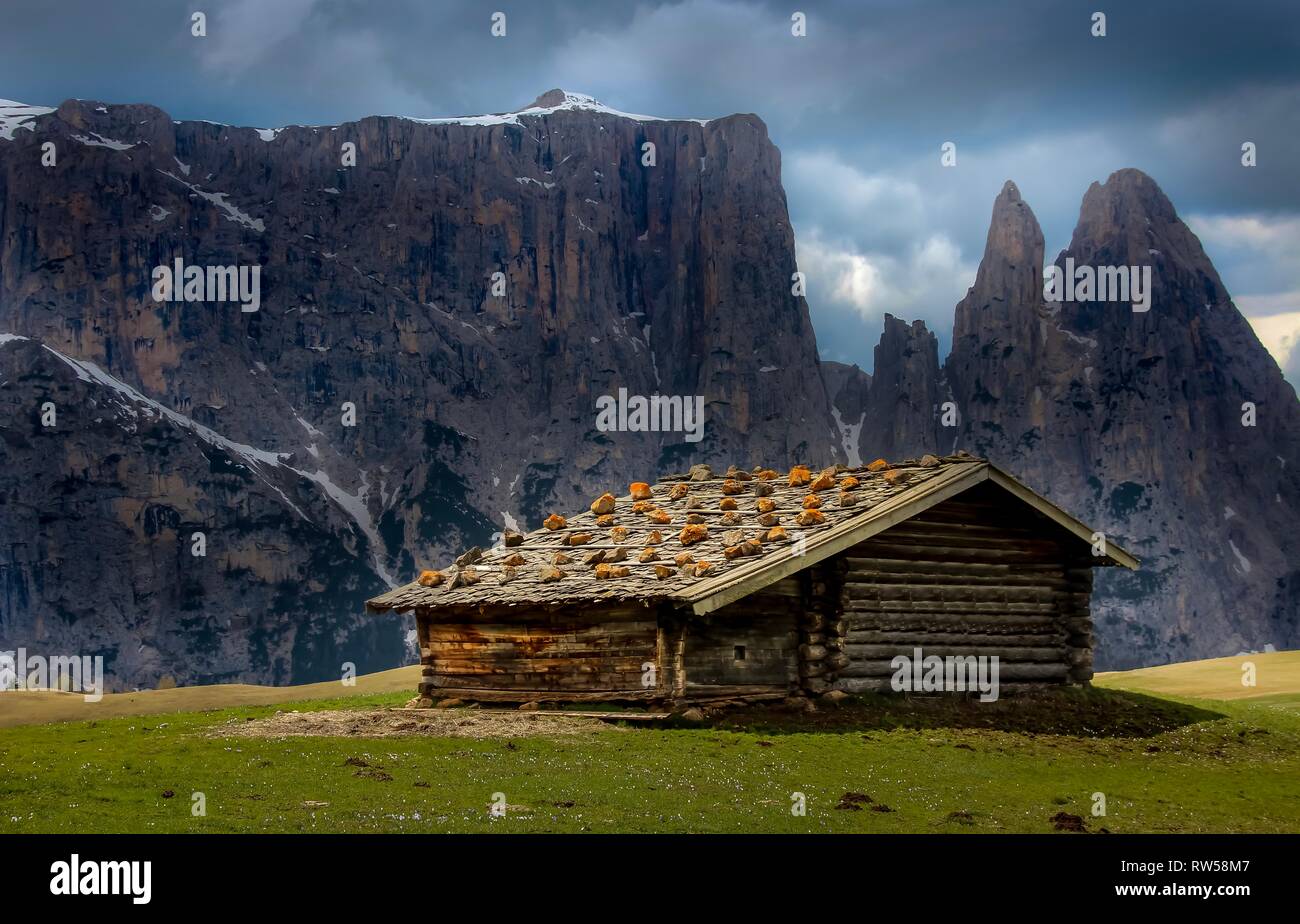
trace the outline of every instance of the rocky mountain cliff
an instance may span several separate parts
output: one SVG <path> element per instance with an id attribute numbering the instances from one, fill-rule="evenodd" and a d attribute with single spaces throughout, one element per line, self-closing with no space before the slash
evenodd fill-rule
<path id="1" fill-rule="evenodd" d="M 522 111 L 442 121 L 376 117 L 334 127 L 244 128 L 175 120 L 154 107 L 69 100 L 54 110 L 0 103 L 0 336 L 0 450 L 0 646 L 105 654 L 114 686 L 225 681 L 292 682 L 338 676 L 340 662 L 380 666 L 397 663 L 401 631 L 362 615 L 360 600 L 510 526 L 535 527 L 551 508 L 571 508 L 601 489 L 709 460 L 750 465 L 785 458 L 842 459 L 804 299 L 790 294 L 795 261 L 777 151 L 757 116 L 672 121 L 620 113 L 580 95 L 553 90 Z M 627 395 L 701 397 L 703 435 L 598 427 L 597 400 Z M 259 269 L 258 311 L 203 288 L 190 300 L 157 300 L 155 269 L 187 266 Z M 206 533 L 206 556 L 190 554 L 193 531 Z M 47 427 L 41 409 L 52 401 L 58 423 Z"/>
<path id="2" fill-rule="evenodd" d="M 1234 305 L 1199 242 L 1152 179 L 1137 170 L 1122 170 L 1086 191 L 1073 239 L 1053 265 L 1151 267 L 1150 309 L 1134 312 L 1131 300 L 1047 301 L 1043 290 L 1044 244 L 1038 222 L 1012 182 L 998 195 L 977 281 L 956 309 L 952 352 L 940 370 L 935 341 L 922 327 L 889 318 L 867 394 L 836 395 L 837 404 L 871 407 L 857 436 L 864 456 L 880 445 L 904 456 L 934 445 L 988 456 L 1143 559 L 1139 573 L 1100 572 L 1094 604 L 1101 668 L 1120 668 L 1300 644 L 1300 546 L 1293 526 L 1300 516 L 1300 408 L 1294 391 Z M 940 405 L 951 399 L 960 413 L 955 427 L 943 427 Z"/>

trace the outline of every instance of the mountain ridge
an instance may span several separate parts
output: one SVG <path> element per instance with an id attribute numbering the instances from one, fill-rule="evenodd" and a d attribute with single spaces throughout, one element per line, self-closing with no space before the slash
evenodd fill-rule
<path id="1" fill-rule="evenodd" d="M 377 116 L 332 128 L 248 129 L 174 120 L 155 107 L 68 100 L 51 112 L 5 109 L 6 140 L 0 142 L 0 331 L 31 338 L 106 375 L 224 439 L 274 455 L 323 509 L 321 548 L 357 552 L 372 591 L 500 534 L 586 502 L 593 491 L 703 461 L 749 464 L 789 456 L 830 462 L 842 458 L 805 300 L 791 289 L 796 265 L 777 151 L 760 119 L 745 114 L 707 121 L 638 120 L 568 96 L 551 110 L 478 125 Z M 43 528 L 7 514 L 42 467 L 53 469 L 98 530 L 114 533 L 116 496 L 157 493 L 158 466 L 142 462 L 121 478 L 84 463 L 90 457 L 124 458 L 153 451 L 124 433 L 58 441 L 27 414 L 53 385 L 42 370 L 0 368 L 0 380 L 21 381 L 20 402 L 0 433 L 16 459 L 0 495 L 0 637 L 75 639 L 53 630 L 55 617 L 102 639 L 121 684 L 150 686 L 167 671 L 176 681 L 316 679 L 325 664 L 314 648 L 295 659 L 290 628 L 267 623 L 261 637 L 274 656 L 228 651 L 223 660 L 179 657 L 181 637 L 116 630 L 89 601 L 60 602 L 58 584 L 76 580 L 65 558 L 53 572 L 12 550 L 76 545 L 76 523 L 54 519 Z M 114 613 L 141 606 L 148 625 L 189 624 L 205 639 L 233 612 L 244 620 L 286 594 L 302 598 L 284 611 L 340 638 L 336 660 L 349 662 L 348 594 L 329 600 L 309 549 L 257 551 L 256 525 L 235 518 L 209 538 L 208 567 L 244 575 L 249 588 L 210 586 L 199 603 L 157 590 L 174 586 L 178 535 L 134 535 L 151 554 L 96 577 Z M 604 432 L 596 427 L 596 400 L 622 388 L 633 394 L 701 396 L 707 417 L 703 441 L 692 445 L 679 433 Z M 251 313 L 230 302 L 154 302 L 153 271 L 178 259 L 197 267 L 259 267 L 260 309 Z M 207 480 L 211 443 L 196 452 L 176 450 L 180 477 L 196 491 L 184 528 L 227 508 L 288 523 L 295 515 L 271 490 L 247 481 Z M 44 142 L 55 143 L 57 165 L 40 166 Z M 356 166 L 343 166 L 343 143 L 355 144 Z"/>
<path id="2" fill-rule="evenodd" d="M 1300 551 L 1288 528 L 1300 506 L 1300 409 L 1293 389 L 1236 308 L 1199 242 L 1153 179 L 1130 167 L 1088 187 L 1073 238 L 1052 264 L 1044 264 L 1042 230 L 1010 180 L 995 199 L 986 248 L 976 281 L 954 311 L 953 347 L 938 373 L 961 417 L 956 427 L 943 427 L 938 407 L 909 407 L 899 396 L 926 383 L 901 383 L 867 400 L 902 408 L 890 420 L 867 420 L 860 434 L 863 453 L 870 442 L 888 443 L 899 430 L 912 434 L 899 448 L 910 453 L 926 444 L 953 445 L 992 459 L 1047 496 L 1113 535 L 1145 561 L 1138 575 L 1100 574 L 1094 604 L 1101 667 L 1117 668 L 1300 644 Z M 1147 311 L 1134 311 L 1129 302 L 1046 301 L 1043 288 L 1043 266 L 1066 267 L 1066 261 L 1095 266 L 1152 266 L 1154 298 Z M 882 344 L 900 324 L 888 318 Z M 936 347 L 925 356 L 930 367 L 939 365 Z M 1255 410 L 1254 426 L 1243 426 L 1249 406 Z"/>

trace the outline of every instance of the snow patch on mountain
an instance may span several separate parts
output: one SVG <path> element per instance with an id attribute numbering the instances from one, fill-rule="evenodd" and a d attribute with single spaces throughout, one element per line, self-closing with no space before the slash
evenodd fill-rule
<path id="1" fill-rule="evenodd" d="M 14 140 L 14 134 L 18 129 L 23 128 L 35 132 L 35 127 L 34 123 L 37 117 L 53 113 L 55 109 L 47 107 L 32 106 L 11 100 L 0 99 L 0 139 L 7 140 Z"/>
<path id="2" fill-rule="evenodd" d="M 534 105 L 514 112 L 444 118 L 412 118 L 408 120 L 425 124 L 451 124 L 477 126 L 510 125 L 520 125 L 520 118 L 537 118 L 560 112 L 586 112 L 642 122 L 693 122 L 700 125 L 708 124 L 710 120 L 670 118 L 624 112 L 605 105 L 589 95 L 567 91 L 552 91 L 538 100 L 554 97 L 559 101 L 549 105 Z"/>

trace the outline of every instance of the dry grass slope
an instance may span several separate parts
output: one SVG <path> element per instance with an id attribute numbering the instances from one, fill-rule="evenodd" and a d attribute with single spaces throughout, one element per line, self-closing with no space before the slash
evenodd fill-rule
<path id="1" fill-rule="evenodd" d="M 1246 655 L 1173 664 L 1121 672 L 1100 673 L 1094 679 L 1095 685 L 1106 688 L 1178 697 L 1220 700 L 1252 699 L 1300 693 L 1300 650 Z M 1243 664 L 1255 664 L 1255 686 L 1243 686 Z"/>

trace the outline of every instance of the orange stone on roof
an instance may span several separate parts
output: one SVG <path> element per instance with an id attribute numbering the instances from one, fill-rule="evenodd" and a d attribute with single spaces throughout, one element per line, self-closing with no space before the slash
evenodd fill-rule
<path id="1" fill-rule="evenodd" d="M 639 501 L 642 500 L 649 500 L 653 495 L 652 489 L 648 483 L 640 482 L 630 483 L 629 492 L 633 500 Z"/>
<path id="2" fill-rule="evenodd" d="M 891 467 L 889 463 L 883 458 L 878 458 L 870 463 L 867 467 L 868 471 L 877 472 L 890 469 Z"/>
<path id="3" fill-rule="evenodd" d="M 616 499 L 612 494 L 607 492 L 603 494 L 592 503 L 590 508 L 592 513 L 599 515 L 610 514 L 615 509 Z"/>
<path id="4" fill-rule="evenodd" d="M 703 541 L 708 538 L 709 535 L 707 526 L 700 524 L 687 524 L 678 536 L 683 546 L 688 546 Z"/>
<path id="5" fill-rule="evenodd" d="M 423 570 L 418 578 L 418 582 L 421 586 L 430 587 L 438 586 L 443 583 L 444 577 L 439 571 L 433 570 Z"/>
<path id="6" fill-rule="evenodd" d="M 835 475 L 833 469 L 829 469 L 820 473 L 810 486 L 810 490 L 815 491 L 826 490 L 835 485 Z"/>
<path id="7" fill-rule="evenodd" d="M 566 526 L 567 522 L 566 517 L 553 513 L 543 523 L 544 527 L 550 530 L 555 530 L 560 529 Z"/>

